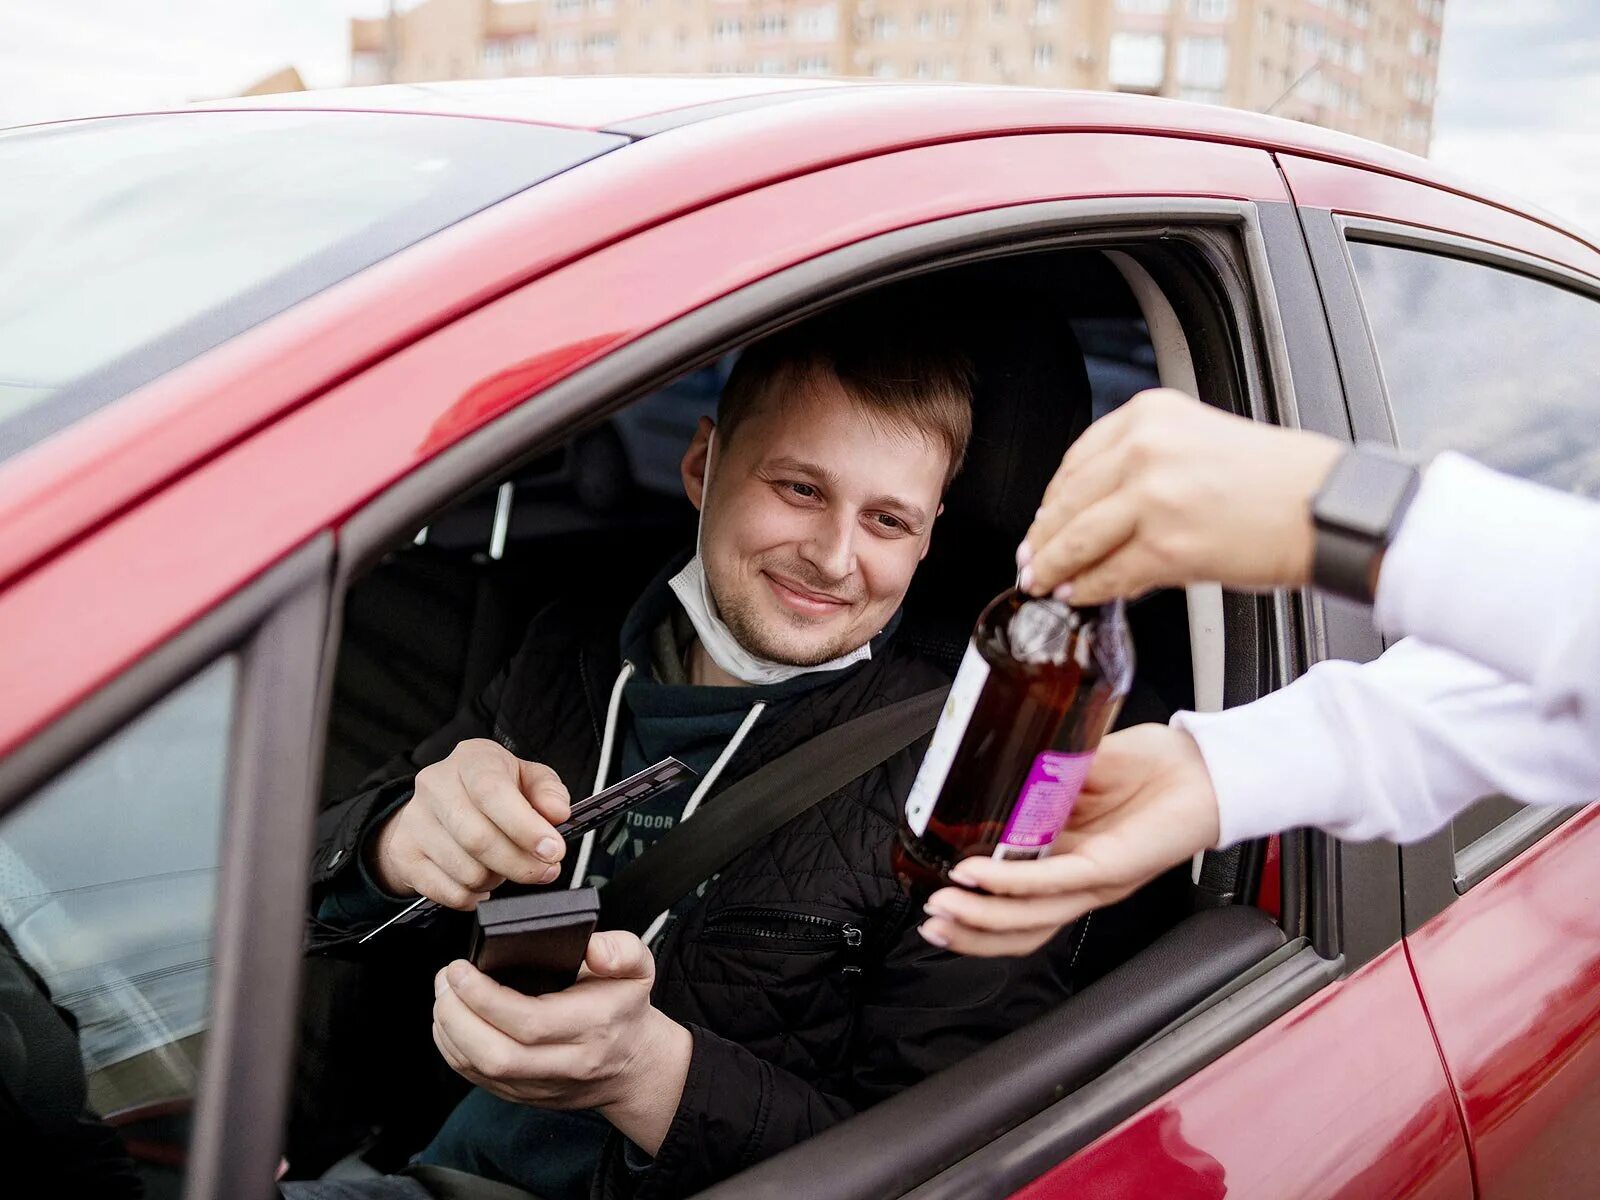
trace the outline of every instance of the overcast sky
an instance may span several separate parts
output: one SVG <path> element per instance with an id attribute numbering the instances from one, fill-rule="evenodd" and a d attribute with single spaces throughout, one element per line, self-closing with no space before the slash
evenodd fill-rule
<path id="1" fill-rule="evenodd" d="M 235 93 L 285 65 L 297 66 L 308 86 L 339 86 L 347 80 L 347 18 L 381 15 L 385 0 L 0 0 L 0 125 L 132 106 L 163 105 Z M 1600 4 L 1593 0 L 1447 0 L 1433 157 L 1451 168 L 1520 195 L 1600 233 Z"/>

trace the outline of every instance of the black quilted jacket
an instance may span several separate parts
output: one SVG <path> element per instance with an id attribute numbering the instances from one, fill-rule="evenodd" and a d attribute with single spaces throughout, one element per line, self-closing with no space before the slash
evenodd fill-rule
<path id="1" fill-rule="evenodd" d="M 1022 960 L 966 958 L 935 950 L 916 933 L 919 915 L 889 873 L 888 852 L 899 812 L 927 742 L 924 738 L 734 859 L 657 947 L 656 1006 L 692 1030 L 694 1050 L 681 1102 L 652 1170 L 640 1175 L 608 1168 L 602 1174 L 647 1198 L 687 1195 L 753 1164 L 920 1080 L 1057 1004 L 1069 991 L 1047 952 Z M 608 692 L 619 665 L 617 620 L 586 620 L 554 609 L 535 619 L 519 653 L 474 704 L 352 799 L 323 813 L 312 879 L 320 894 L 353 862 L 365 828 L 409 789 L 415 770 L 446 755 L 464 737 L 499 737 L 524 757 L 551 765 L 578 796 L 595 774 Z M 809 692 L 757 726 L 721 778 L 728 783 L 827 728 L 883 705 L 949 682 L 940 671 L 892 642 L 889 649 L 830 686 Z"/>

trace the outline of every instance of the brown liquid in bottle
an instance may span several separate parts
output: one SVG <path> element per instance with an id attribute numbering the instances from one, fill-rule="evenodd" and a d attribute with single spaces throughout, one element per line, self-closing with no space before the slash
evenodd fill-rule
<path id="1" fill-rule="evenodd" d="M 1120 604 L 1080 609 L 1012 590 L 995 599 L 982 615 L 907 804 L 892 854 L 893 871 L 905 886 L 922 896 L 946 884 L 950 866 L 970 855 L 1033 859 L 1047 852 L 1080 785 L 1095 746 L 1113 722 L 1132 680 L 1133 654 Z"/>

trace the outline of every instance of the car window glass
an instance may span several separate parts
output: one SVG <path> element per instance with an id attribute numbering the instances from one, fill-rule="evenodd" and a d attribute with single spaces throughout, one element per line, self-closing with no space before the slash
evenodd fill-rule
<path id="1" fill-rule="evenodd" d="M 86 121 L 0 132 L 0 306 L 0 458 L 7 456 L 214 345 L 479 209 L 621 143 L 606 135 L 505 122 L 397 114 L 281 112 L 208 112 Z"/>
<path id="2" fill-rule="evenodd" d="M 1463 452 L 1497 469 L 1553 487 L 1592 496 L 1600 492 L 1600 301 L 1521 274 L 1438 254 L 1356 242 L 1349 247 L 1379 357 L 1398 443 L 1425 456 L 1447 449 Z M 1490 797 L 1456 819 L 1452 827 L 1458 854 L 1523 807 L 1502 797 Z"/>
<path id="3" fill-rule="evenodd" d="M 211 940 L 237 665 L 227 657 L 203 671 L 0 819 L 0 1026 L 25 1031 L 20 1049 L 0 1037 L 0 1129 L 19 1129 L 48 1157 L 48 1175 L 62 1182 L 61 1194 L 123 1194 L 108 1181 L 141 1176 L 151 1194 L 168 1194 L 187 1145 L 189 1104 L 195 1094 L 204 1045 L 211 974 Z"/>

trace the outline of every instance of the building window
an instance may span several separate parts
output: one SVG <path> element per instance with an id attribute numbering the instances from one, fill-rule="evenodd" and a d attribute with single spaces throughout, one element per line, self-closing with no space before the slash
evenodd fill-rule
<path id="1" fill-rule="evenodd" d="M 614 33 L 590 34 L 585 40 L 584 45 L 585 53 L 594 58 L 601 59 L 608 59 L 615 56 L 618 39 Z"/>
<path id="2" fill-rule="evenodd" d="M 1188 12 L 1190 17 L 1197 20 L 1218 22 L 1230 20 L 1233 15 L 1233 0 L 1188 0 Z"/>
<path id="3" fill-rule="evenodd" d="M 577 39 L 569 36 L 557 38 L 554 45 L 554 53 L 557 62 L 570 64 L 578 59 L 579 43 Z"/>
<path id="4" fill-rule="evenodd" d="M 833 4 L 813 6 L 796 10 L 794 15 L 796 37 L 802 40 L 815 41 L 832 40 L 838 33 L 838 8 Z"/>
<path id="5" fill-rule="evenodd" d="M 780 58 L 763 58 L 757 62 L 756 72 L 762 74 L 781 74 L 784 70 L 784 61 Z"/>
<path id="6" fill-rule="evenodd" d="M 787 20 L 782 14 L 763 14 L 753 19 L 753 31 L 759 37 L 771 39 L 781 39 L 787 33 Z"/>
<path id="7" fill-rule="evenodd" d="M 1004 19 L 1007 14 L 1007 0 L 991 0 L 991 17 L 994 19 Z"/>
<path id="8" fill-rule="evenodd" d="M 1179 81 L 1182 86 L 1191 88 L 1218 89 L 1225 84 L 1227 76 L 1227 46 L 1225 38 L 1214 36 L 1184 38 L 1179 47 Z"/>
<path id="9" fill-rule="evenodd" d="M 1431 103 L 1434 97 L 1434 86 L 1432 80 L 1426 76 L 1417 72 L 1408 72 L 1405 81 L 1405 93 L 1408 99 L 1418 103 L 1425 104 Z"/>
<path id="10" fill-rule="evenodd" d="M 1219 89 L 1197 88 L 1180 88 L 1178 98 L 1190 102 L 1220 105 L 1224 103 L 1224 93 Z"/>
<path id="11" fill-rule="evenodd" d="M 938 75 L 941 80 L 955 80 L 957 77 L 957 72 L 956 65 L 953 60 L 946 58 L 941 61 L 938 71 Z"/>
<path id="12" fill-rule="evenodd" d="M 802 75 L 827 75 L 830 70 L 830 60 L 825 56 L 805 56 L 796 60 L 796 73 Z"/>
<path id="13" fill-rule="evenodd" d="M 724 45 L 737 44 L 742 40 L 743 32 L 742 20 L 735 18 L 718 18 L 713 22 L 712 39 L 714 43 Z"/>
<path id="14" fill-rule="evenodd" d="M 1049 71 L 1054 67 L 1056 59 L 1054 44 L 1042 43 L 1034 47 L 1033 56 L 1033 66 L 1036 71 Z"/>
<path id="15" fill-rule="evenodd" d="M 941 11 L 940 18 L 940 25 L 942 33 L 947 37 L 958 35 L 960 27 L 959 15 L 954 8 L 946 8 Z"/>
<path id="16" fill-rule="evenodd" d="M 1116 8 L 1118 12 L 1136 13 L 1163 14 L 1170 11 L 1170 0 L 1116 0 Z"/>
<path id="17" fill-rule="evenodd" d="M 917 14 L 915 25 L 917 36 L 921 38 L 928 38 L 932 36 L 934 27 L 932 15 L 928 10 L 922 10 Z"/>
<path id="18" fill-rule="evenodd" d="M 1122 88 L 1155 89 L 1160 87 L 1165 77 L 1166 39 L 1164 35 L 1120 32 L 1112 36 L 1109 57 L 1109 79 L 1113 86 Z"/>
<path id="19" fill-rule="evenodd" d="M 879 78 L 895 78 L 899 75 L 894 64 L 886 60 L 876 60 L 872 68 L 872 76 Z"/>
<path id="20" fill-rule="evenodd" d="M 1034 9 L 1034 22 L 1042 24 L 1055 22 L 1059 17 L 1059 5 L 1058 0 L 1035 0 Z"/>
<path id="21" fill-rule="evenodd" d="M 871 27 L 873 38 L 877 40 L 892 40 L 897 34 L 897 23 L 893 15 L 880 14 L 873 17 Z"/>

